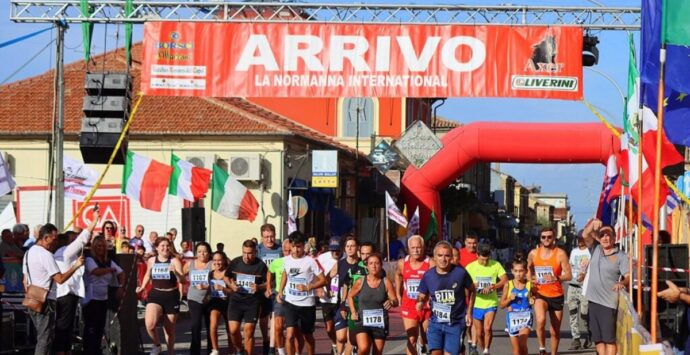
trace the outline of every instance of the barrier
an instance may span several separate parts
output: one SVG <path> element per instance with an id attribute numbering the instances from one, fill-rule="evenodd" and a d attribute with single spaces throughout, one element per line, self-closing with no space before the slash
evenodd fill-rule
<path id="1" fill-rule="evenodd" d="M 651 344 L 651 336 L 647 330 L 643 327 L 635 310 L 630 300 L 627 292 L 621 291 L 618 295 L 618 304 L 616 328 L 617 344 L 619 354 L 641 355 L 673 355 L 673 351 L 668 346 L 661 344 Z"/>

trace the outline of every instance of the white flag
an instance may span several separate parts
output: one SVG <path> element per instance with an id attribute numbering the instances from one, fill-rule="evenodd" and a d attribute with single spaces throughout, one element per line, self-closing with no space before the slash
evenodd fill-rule
<path id="1" fill-rule="evenodd" d="M 288 210 L 288 236 L 292 233 L 296 231 L 297 231 L 296 219 L 295 218 L 295 213 L 293 209 L 292 202 L 292 193 L 293 192 L 289 191 L 288 202 L 287 200 Z"/>
<path id="2" fill-rule="evenodd" d="M 3 155 L 4 155 L 2 151 L 0 151 L 0 197 L 9 193 L 14 189 L 16 185 L 10 172 L 9 167 L 5 161 Z"/>
<path id="3" fill-rule="evenodd" d="M 389 218 L 403 227 L 407 228 L 408 222 L 405 217 L 401 212 L 387 191 L 385 192 L 386 206 L 386 210 L 388 218 Z"/>
<path id="4" fill-rule="evenodd" d="M 98 175 L 95 171 L 84 164 L 65 155 L 63 158 L 64 186 L 64 190 L 65 198 L 69 198 L 78 201 L 83 201 L 97 181 Z"/>
<path id="5" fill-rule="evenodd" d="M 415 211 L 415 212 L 410 220 L 408 225 L 407 228 L 407 234 L 406 239 L 409 239 L 411 236 L 419 233 L 420 224 L 419 215 L 419 207 L 418 205 Z"/>
<path id="6" fill-rule="evenodd" d="M 17 222 L 15 212 L 13 207 L 13 203 L 9 203 L 5 208 L 0 215 L 0 228 L 12 228 Z"/>

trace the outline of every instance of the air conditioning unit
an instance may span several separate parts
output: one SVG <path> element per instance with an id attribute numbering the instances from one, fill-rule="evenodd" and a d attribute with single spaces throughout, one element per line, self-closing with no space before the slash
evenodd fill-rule
<path id="1" fill-rule="evenodd" d="M 187 156 L 185 160 L 191 163 L 196 167 L 199 168 L 204 168 L 210 170 L 212 170 L 212 166 L 210 162 L 210 158 L 209 158 L 205 156 Z"/>
<path id="2" fill-rule="evenodd" d="M 243 154 L 230 157 L 228 174 L 238 180 L 249 180 L 256 181 L 261 180 L 261 156 L 257 153 L 245 153 Z"/>

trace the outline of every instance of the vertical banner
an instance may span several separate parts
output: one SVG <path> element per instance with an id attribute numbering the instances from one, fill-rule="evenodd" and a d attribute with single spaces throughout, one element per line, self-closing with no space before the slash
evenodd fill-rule
<path id="1" fill-rule="evenodd" d="M 232 97 L 513 97 L 582 100 L 582 29 L 577 27 L 432 25 L 381 25 L 302 23 L 215 23 L 147 22 L 145 26 L 141 89 L 147 95 Z"/>

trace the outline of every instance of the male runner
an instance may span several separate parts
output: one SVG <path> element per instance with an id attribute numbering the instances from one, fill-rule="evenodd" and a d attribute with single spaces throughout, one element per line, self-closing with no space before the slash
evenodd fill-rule
<path id="1" fill-rule="evenodd" d="M 352 350 L 352 345 L 348 340 L 348 331 L 347 310 L 349 309 L 346 304 L 347 294 L 354 282 L 354 280 L 366 275 L 366 270 L 359 265 L 360 261 L 358 254 L 359 242 L 353 235 L 348 235 L 345 239 L 344 245 L 346 257 L 339 260 L 336 267 L 336 274 L 338 279 L 339 289 L 339 298 L 338 303 L 341 309 L 336 314 L 334 320 L 334 328 L 336 332 L 337 350 L 338 355 L 344 352 L 349 355 Z"/>
<path id="2" fill-rule="evenodd" d="M 314 259 L 305 255 L 305 239 L 301 232 L 297 231 L 290 235 L 292 246 L 290 256 L 285 257 L 283 273 L 278 295 L 278 302 L 283 303 L 286 318 L 287 336 L 286 349 L 288 355 L 295 355 L 294 342 L 298 328 L 304 335 L 308 355 L 314 355 L 315 349 L 315 340 L 313 335 L 316 318 L 316 302 L 313 290 L 317 289 L 326 285 L 328 281 Z"/>
<path id="3" fill-rule="evenodd" d="M 466 269 L 472 278 L 477 291 L 473 305 L 473 311 L 472 316 L 474 324 L 473 341 L 476 345 L 470 349 L 470 355 L 478 355 L 477 347 L 483 347 L 483 354 L 489 354 L 489 351 L 493 337 L 492 332 L 492 327 L 497 310 L 498 304 L 497 290 L 502 289 L 508 280 L 505 270 L 499 262 L 490 258 L 491 254 L 491 248 L 487 245 L 483 245 L 479 247 L 477 260 L 469 264 Z"/>
<path id="4" fill-rule="evenodd" d="M 472 320 L 471 312 L 475 289 L 471 278 L 464 268 L 451 264 L 452 254 L 452 247 L 448 242 L 440 241 L 434 248 L 434 259 L 436 266 L 425 273 L 418 289 L 419 293 L 416 306 L 417 311 L 421 311 L 429 299 L 432 312 L 428 330 L 428 345 L 432 355 L 446 355 L 465 354 L 462 344 L 463 334 L 467 326 L 471 324 Z M 465 304 L 466 298 L 470 299 L 469 305 Z"/>
<path id="5" fill-rule="evenodd" d="M 266 266 L 260 259 L 256 258 L 256 244 L 251 240 L 246 240 L 242 245 L 242 256 L 233 259 L 226 271 L 227 282 L 233 292 L 230 297 L 228 308 L 228 319 L 230 326 L 229 330 L 233 344 L 238 349 L 242 349 L 243 345 L 246 353 L 252 355 L 254 346 L 254 332 L 264 298 L 263 294 L 266 288 L 265 278 L 268 270 Z M 242 335 L 239 328 L 244 321 L 244 344 L 242 344 Z"/>
<path id="6" fill-rule="evenodd" d="M 281 246 L 276 243 L 276 239 L 275 226 L 272 224 L 265 224 L 260 227 L 261 237 L 261 243 L 258 247 L 258 257 L 270 268 L 271 263 L 275 260 L 281 257 Z M 263 355 L 267 355 L 271 352 L 275 350 L 270 348 L 270 338 L 268 330 L 268 325 L 269 317 L 273 310 L 273 299 L 264 297 L 262 304 L 259 323 L 263 341 Z M 269 285 L 269 290 L 272 285 Z"/>
<path id="7" fill-rule="evenodd" d="M 421 354 L 427 353 L 426 346 L 427 342 L 426 337 L 428 327 L 428 323 L 431 313 L 427 303 L 420 312 L 416 310 L 416 305 L 418 293 L 418 288 L 422 278 L 426 271 L 435 266 L 434 261 L 424 255 L 424 241 L 422 237 L 418 235 L 413 235 L 407 241 L 409 255 L 397 262 L 397 267 L 395 277 L 395 287 L 397 296 L 401 301 L 401 314 L 403 319 L 403 323 L 407 336 L 407 355 L 417 355 L 417 340 L 421 334 Z"/>
<path id="8" fill-rule="evenodd" d="M 329 241 L 328 246 L 329 251 L 320 255 L 317 259 L 324 272 L 329 280 L 329 285 L 318 290 L 319 295 L 319 302 L 321 305 L 326 332 L 332 343 L 332 352 L 337 355 L 336 334 L 334 326 L 334 322 L 337 312 L 338 314 L 339 279 L 337 276 L 337 264 L 342 252 L 340 242 L 340 238 L 336 237 L 332 237 Z"/>
<path id="9" fill-rule="evenodd" d="M 564 299 L 564 292 L 561 282 L 570 281 L 572 277 L 571 269 L 566 252 L 556 246 L 554 228 L 547 227 L 540 232 L 540 246 L 530 252 L 528 256 L 528 277 L 532 282 L 536 300 L 534 306 L 536 322 L 536 328 L 540 355 L 546 355 L 545 336 L 546 317 L 548 313 L 550 320 L 551 350 L 552 355 L 557 354 L 560 337 L 560 327 L 563 315 Z"/>

